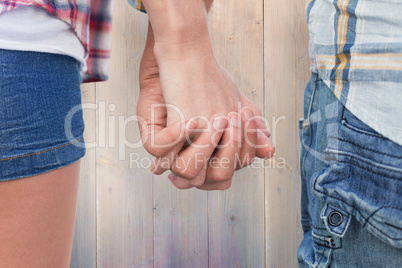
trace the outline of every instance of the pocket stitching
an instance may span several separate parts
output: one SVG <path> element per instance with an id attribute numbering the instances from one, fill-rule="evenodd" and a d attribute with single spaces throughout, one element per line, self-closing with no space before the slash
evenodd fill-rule
<path id="1" fill-rule="evenodd" d="M 370 170 L 370 172 L 371 172 L 377 175 L 385 177 L 392 180 L 400 181 L 402 181 L 393 177 L 391 177 L 387 175 L 380 173 Z M 349 164 L 364 170 L 368 170 L 358 165 L 347 161 L 343 161 L 339 160 L 339 161 L 336 162 L 347 164 Z"/>
<path id="2" fill-rule="evenodd" d="M 379 211 L 384 208 L 389 208 L 398 210 L 402 211 L 402 209 L 397 207 L 391 206 L 383 206 L 381 207 L 376 210 L 368 217 L 363 225 L 363 228 L 370 219 L 371 218 Z M 389 224 L 388 224 L 385 222 L 383 223 L 392 227 L 396 229 L 402 230 L 402 228 Z"/>
<path id="3" fill-rule="evenodd" d="M 319 177 L 318 175 L 314 181 L 314 185 L 313 183 L 314 190 L 323 195 L 337 200 L 355 210 L 365 221 L 365 223 L 369 224 L 370 226 L 382 234 L 386 237 L 392 240 L 402 241 L 402 238 L 394 238 L 385 233 L 380 229 L 368 221 L 363 215 L 358 208 L 349 204 L 343 200 L 339 198 L 332 196 L 330 196 L 321 191 L 317 189 L 316 185 L 317 183 L 317 178 Z"/>
<path id="4" fill-rule="evenodd" d="M 348 157 L 375 167 L 381 169 L 402 174 L 402 170 L 392 167 L 388 167 L 383 164 L 378 164 L 380 163 L 374 164 L 369 162 L 373 160 L 370 160 L 362 157 L 360 158 L 355 156 L 351 154 L 345 153 L 339 151 L 335 151 L 328 149 L 326 151 L 327 154 L 334 154 L 343 156 Z M 375 174 L 383 176 L 389 178 L 393 180 L 401 181 L 401 179 L 395 178 L 388 175 L 383 174 L 369 170 Z M 366 169 L 354 163 L 348 161 L 336 160 L 334 161 L 337 162 L 351 164 L 362 169 Z"/>
<path id="5" fill-rule="evenodd" d="M 341 118 L 341 124 L 353 131 L 359 132 L 359 133 L 376 137 L 389 140 L 380 134 L 375 132 L 372 132 L 364 130 L 361 129 L 348 123 L 348 122 L 345 116 L 345 110 L 347 110 L 346 107 L 343 107 Z M 364 125 L 364 122 L 363 123 Z"/>
<path id="6" fill-rule="evenodd" d="M 389 140 L 383 136 L 379 134 L 363 130 L 360 129 L 350 124 L 344 119 L 342 119 L 341 124 L 353 131 L 359 132 L 359 133 L 376 137 L 381 138 L 387 140 Z"/>
<path id="7" fill-rule="evenodd" d="M 339 244 L 341 245 L 337 246 L 334 244 L 334 239 L 330 236 L 320 236 L 312 232 L 312 236 L 313 242 L 320 246 L 322 246 L 329 249 L 338 249 L 342 248 L 342 239 L 339 239 L 340 243 Z M 324 242 L 323 244 L 318 242 Z"/>
<path id="8" fill-rule="evenodd" d="M 398 156 L 389 154 L 383 152 L 377 151 L 371 148 L 365 147 L 352 142 L 348 140 L 343 139 L 338 137 L 330 136 L 327 137 L 339 140 L 353 145 L 362 149 L 363 149 L 377 153 L 383 155 L 396 158 L 398 159 L 402 159 L 402 156 Z"/>

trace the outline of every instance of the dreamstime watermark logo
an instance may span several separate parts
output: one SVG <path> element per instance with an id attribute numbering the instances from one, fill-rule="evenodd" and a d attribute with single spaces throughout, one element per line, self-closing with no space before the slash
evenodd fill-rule
<path id="1" fill-rule="evenodd" d="M 136 114 L 132 115 L 118 114 L 116 105 L 112 103 L 100 102 L 96 104 L 92 103 L 83 103 L 72 108 L 66 116 L 64 124 L 66 137 L 76 146 L 89 149 L 94 148 L 118 148 L 118 159 L 124 162 L 129 155 L 130 166 L 146 167 L 151 165 L 154 159 L 147 157 L 142 157 L 138 154 L 129 152 L 128 150 L 142 148 L 144 144 L 152 148 L 162 149 L 171 147 L 181 141 L 186 132 L 186 128 L 189 123 L 180 128 L 176 134 L 176 138 L 167 143 L 162 143 L 156 139 L 156 135 L 152 135 L 155 131 L 155 123 L 158 116 L 158 109 L 166 109 L 176 114 L 176 118 L 183 122 L 185 121 L 190 122 L 195 121 L 204 123 L 204 127 L 197 129 L 192 133 L 197 137 L 205 133 L 209 140 L 205 139 L 203 143 L 193 141 L 194 137 L 190 135 L 184 138 L 187 144 L 198 150 L 212 146 L 218 150 L 226 148 L 238 146 L 248 146 L 251 148 L 262 149 L 273 145 L 269 142 L 265 143 L 257 142 L 256 138 L 249 138 L 265 134 L 259 129 L 250 125 L 253 120 L 259 120 L 264 123 L 271 135 L 270 139 L 275 145 L 277 136 L 276 134 L 278 126 L 281 121 L 286 119 L 286 116 L 272 116 L 270 123 L 264 116 L 254 116 L 246 121 L 241 127 L 233 128 L 230 132 L 227 128 L 221 131 L 228 132 L 227 142 L 217 139 L 217 135 L 225 135 L 214 129 L 214 125 L 208 117 L 200 115 L 194 116 L 191 118 L 186 118 L 183 112 L 177 107 L 173 105 L 157 104 L 150 106 L 150 118 L 147 120 Z M 82 116 L 82 112 L 87 109 L 92 110 L 96 112 L 96 126 L 97 140 L 82 142 L 74 136 L 73 125 L 75 116 Z M 254 160 L 255 167 L 271 165 L 280 168 L 284 165 L 285 160 L 276 158 L 277 161 Z M 205 163 L 213 164 L 215 160 L 213 155 L 208 161 L 201 161 Z M 139 133 L 138 128 L 143 129 L 143 138 L 133 132 Z M 239 114 L 242 107 L 239 102 L 238 109 Z M 228 122 L 232 119 L 223 115 Z M 226 162 L 220 159 L 219 164 Z M 243 142 L 238 142 L 240 138 Z M 134 128 L 131 124 L 135 124 Z"/>

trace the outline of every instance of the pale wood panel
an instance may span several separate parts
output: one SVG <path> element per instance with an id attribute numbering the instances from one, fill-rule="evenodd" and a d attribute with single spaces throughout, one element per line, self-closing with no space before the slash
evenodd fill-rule
<path id="1" fill-rule="evenodd" d="M 207 206 L 207 194 L 198 190 L 179 190 L 174 187 L 168 179 L 166 174 L 154 177 L 154 192 L 155 200 L 154 227 L 155 233 L 154 237 L 155 249 L 155 267 L 159 268 L 166 267 L 190 267 L 199 268 L 208 267 L 208 245 Z"/>
<path id="2" fill-rule="evenodd" d="M 96 225 L 95 182 L 96 178 L 95 167 L 96 148 L 87 148 L 86 155 L 81 161 L 79 188 L 78 195 L 76 219 L 72 254 L 70 267 L 74 268 L 85 267 L 96 267 Z M 85 129 L 84 136 L 87 146 L 91 143 L 95 141 L 96 134 L 95 115 L 95 110 L 90 108 L 90 105 L 84 112 Z M 82 85 L 82 100 L 83 106 L 85 109 L 85 104 L 94 105 L 95 103 L 95 83 Z"/>
<path id="3" fill-rule="evenodd" d="M 297 121 L 302 114 L 303 91 L 309 76 L 308 47 L 308 37 L 305 16 L 304 1 L 282 0 L 265 0 L 264 4 L 265 10 L 264 52 L 265 68 L 265 113 L 268 119 L 274 116 L 271 122 L 272 137 L 277 147 L 277 155 L 273 162 L 276 168 L 267 169 L 265 190 L 266 202 L 265 212 L 266 218 L 266 267 L 297 267 L 296 250 L 302 238 L 300 219 L 300 187 L 299 164 L 299 145 Z"/>
<path id="4" fill-rule="evenodd" d="M 235 174 L 231 188 L 223 192 L 212 192 L 208 193 L 209 241 L 209 267 L 219 268 L 224 267 L 264 267 L 264 169 L 256 167 L 250 167 Z M 263 100 L 264 96 L 263 81 L 263 0 L 216 0 L 210 12 L 210 19 L 209 23 L 215 52 L 218 59 L 233 77 L 240 90 L 263 110 Z"/>
<path id="5" fill-rule="evenodd" d="M 152 180 L 151 172 L 146 168 L 142 168 L 134 162 L 130 162 L 130 155 L 133 160 L 147 155 L 143 148 L 130 148 L 122 145 L 119 149 L 119 144 L 124 144 L 124 139 L 132 143 L 139 141 L 139 130 L 135 120 L 137 102 L 139 93 L 138 78 L 139 64 L 146 37 L 147 21 L 147 16 L 139 13 L 124 0 L 116 0 L 114 4 L 113 25 L 113 36 L 111 70 L 110 81 L 103 83 L 97 83 L 97 94 L 96 101 L 99 106 L 97 110 L 98 142 L 96 165 L 97 178 L 96 182 L 97 200 L 97 267 L 153 267 L 153 203 Z M 129 122 L 125 127 L 118 119 Z"/>

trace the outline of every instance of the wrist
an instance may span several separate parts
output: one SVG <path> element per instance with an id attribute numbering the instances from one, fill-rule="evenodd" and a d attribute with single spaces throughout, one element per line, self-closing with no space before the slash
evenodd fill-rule
<path id="1" fill-rule="evenodd" d="M 181 41 L 175 41 L 171 40 L 163 42 L 155 42 L 155 39 L 153 29 L 150 22 L 148 26 L 148 31 L 147 38 L 145 46 L 145 52 L 149 51 L 153 53 L 158 60 L 158 62 L 162 62 L 174 60 L 178 61 L 182 61 L 184 59 L 195 59 L 195 56 L 201 57 L 203 60 L 209 59 L 213 60 L 214 58 L 211 43 L 210 44 L 209 34 L 204 37 L 198 36 L 195 40 Z"/>
<path id="2" fill-rule="evenodd" d="M 155 42 L 167 44 L 177 44 L 193 42 L 203 42 L 208 39 L 209 41 L 209 35 L 207 21 L 207 6 L 209 9 L 210 3 L 204 3 L 204 0 L 166 0 L 160 1 L 142 0 L 145 6 L 149 16 L 150 24 L 152 25 Z"/>
<path id="3" fill-rule="evenodd" d="M 155 42 L 154 47 L 154 53 L 157 60 L 160 65 L 164 62 L 175 61 L 180 62 L 189 60 L 199 62 L 207 62 L 215 60 L 211 44 L 208 37 L 208 39 L 204 41 L 199 40 L 191 42 L 175 42 L 177 43 L 169 42 Z"/>
<path id="4" fill-rule="evenodd" d="M 155 44 L 159 44 L 157 46 L 169 48 L 173 46 L 182 46 L 184 47 L 188 45 L 194 46 L 200 44 L 206 45 L 210 44 L 210 40 L 207 22 L 206 19 L 197 21 L 196 19 L 190 21 L 180 20 L 176 21 L 164 22 L 164 26 L 155 28 L 157 23 L 151 23 L 153 30 L 153 36 Z"/>

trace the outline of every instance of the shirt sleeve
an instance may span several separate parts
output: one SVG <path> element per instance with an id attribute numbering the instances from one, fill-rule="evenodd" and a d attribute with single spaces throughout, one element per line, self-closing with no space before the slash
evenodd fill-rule
<path id="1" fill-rule="evenodd" d="M 146 13 L 146 11 L 143 5 L 142 0 L 127 0 L 129 4 L 138 10 L 144 13 Z"/>

